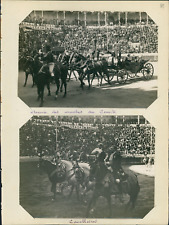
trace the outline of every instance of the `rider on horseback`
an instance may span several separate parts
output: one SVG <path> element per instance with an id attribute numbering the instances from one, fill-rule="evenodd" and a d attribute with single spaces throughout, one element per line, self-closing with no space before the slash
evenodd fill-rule
<path id="1" fill-rule="evenodd" d="M 54 61 L 54 56 L 51 50 L 51 47 L 48 45 L 46 45 L 46 52 L 44 56 L 43 57 L 43 62 L 44 60 L 47 64 L 55 62 Z"/>
<path id="2" fill-rule="evenodd" d="M 52 158 L 52 163 L 56 165 L 59 165 L 61 163 L 60 152 L 57 151 L 54 155 L 53 160 Z"/>
<path id="3" fill-rule="evenodd" d="M 79 155 L 77 151 L 73 151 L 72 156 L 71 154 L 71 159 L 73 166 L 74 170 L 76 168 L 79 168 L 78 159 L 79 161 Z"/>
<path id="4" fill-rule="evenodd" d="M 73 151 L 73 155 L 72 153 L 71 158 L 73 167 L 72 169 L 74 172 L 76 179 L 82 184 L 83 184 L 84 172 L 82 168 L 80 167 L 78 163 L 79 159 L 79 155 L 77 151 Z"/>
<path id="5" fill-rule="evenodd" d="M 93 153 L 96 157 L 95 161 L 91 163 L 91 171 L 94 171 L 90 173 L 94 175 L 90 175 L 90 176 L 91 181 L 94 177 L 95 181 L 95 187 L 99 189 L 102 189 L 104 187 L 110 187 L 111 181 L 111 177 L 108 169 L 105 163 L 106 153 L 103 149 L 102 144 L 99 144 L 99 148 L 94 149 L 91 154 L 93 155 Z M 96 170 L 94 169 L 95 167 L 96 169 Z"/>
<path id="6" fill-rule="evenodd" d="M 42 57 L 43 63 L 43 65 L 39 71 L 39 73 L 45 74 L 46 75 L 46 79 L 50 81 L 52 78 L 53 74 L 54 62 L 54 58 L 53 54 L 49 45 L 46 45 L 46 52 L 44 56 Z M 51 93 L 47 94 L 50 95 L 50 94 Z"/>
<path id="7" fill-rule="evenodd" d="M 59 177 L 63 177 L 65 175 L 66 169 L 64 165 L 61 160 L 60 154 L 61 153 L 57 151 L 54 155 L 53 160 L 52 158 L 52 162 L 55 166 L 56 164 L 56 170 L 53 171 L 52 174 L 57 173 L 57 174 Z"/>
<path id="8" fill-rule="evenodd" d="M 122 157 L 119 150 L 115 149 L 113 153 L 110 155 L 109 160 L 112 172 L 114 178 L 116 183 L 117 183 L 119 191 L 120 191 L 121 194 L 122 192 L 122 182 L 126 180 L 127 176 L 124 171 L 121 164 L 122 158 Z"/>

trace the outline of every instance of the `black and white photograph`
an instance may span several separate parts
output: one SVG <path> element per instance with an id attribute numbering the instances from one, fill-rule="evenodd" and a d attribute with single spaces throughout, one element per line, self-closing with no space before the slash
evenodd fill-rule
<path id="1" fill-rule="evenodd" d="M 30 107 L 59 107 L 126 108 L 147 108 L 156 100 L 158 88 L 157 82 L 158 74 L 158 26 L 147 12 L 138 11 L 57 11 L 33 10 L 19 25 L 19 52 L 18 65 L 19 69 L 18 80 L 18 97 L 26 104 Z"/>
<path id="2" fill-rule="evenodd" d="M 33 116 L 30 120 L 21 127 L 19 132 L 20 140 L 20 192 L 19 190 L 20 205 L 34 218 L 134 218 L 144 218 L 154 207 L 155 158 L 155 128 L 142 116 L 60 116 L 56 117 L 52 116 Z"/>
<path id="3" fill-rule="evenodd" d="M 168 3 L 164 1 L 76 1 L 6 0 L 2 2 L 1 56 L 2 60 L 1 64 L 2 80 L 1 90 L 2 94 L 1 153 L 2 223 L 6 225 L 65 224 L 96 224 L 165 225 L 168 221 L 168 90 Z"/>

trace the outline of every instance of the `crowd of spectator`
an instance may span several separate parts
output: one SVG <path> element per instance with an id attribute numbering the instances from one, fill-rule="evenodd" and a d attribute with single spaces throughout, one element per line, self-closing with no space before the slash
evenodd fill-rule
<path id="1" fill-rule="evenodd" d="M 90 153 L 102 143 L 103 147 L 103 150 L 107 152 L 111 147 L 115 148 L 121 151 L 122 155 L 126 157 L 129 156 L 139 156 L 155 152 L 155 129 L 150 126 L 150 124 L 96 124 L 90 124 L 88 128 L 83 126 L 83 123 L 79 122 L 79 123 L 69 122 L 67 126 L 61 122 L 57 122 L 57 130 L 56 125 L 48 122 L 44 124 L 40 123 L 32 123 L 32 121 L 28 121 L 20 130 L 20 156 L 37 156 L 38 154 L 42 154 L 46 156 L 51 156 L 55 154 L 56 148 L 61 154 L 61 159 L 69 159 L 74 150 L 79 153 L 79 157 L 83 153 L 90 156 Z"/>
<path id="2" fill-rule="evenodd" d="M 79 53 L 86 54 L 92 51 L 96 48 L 102 52 L 111 51 L 121 51 L 121 53 L 158 53 L 158 27 L 154 25 L 143 25 L 141 26 L 133 25 L 131 26 L 113 26 L 108 29 L 105 27 L 100 28 L 98 27 L 93 28 L 78 26 L 71 27 L 67 26 L 61 26 L 60 30 L 48 29 L 44 30 L 30 29 L 26 29 L 20 26 L 19 39 L 19 51 L 21 55 L 32 55 L 34 50 L 39 51 L 45 43 L 47 43 L 54 48 L 62 47 L 66 50 L 71 51 L 77 50 Z"/>
<path id="3" fill-rule="evenodd" d="M 120 26 L 116 26 L 110 29 L 105 28 L 99 29 L 82 29 L 82 27 L 78 27 L 68 31 L 65 36 L 64 40 L 61 44 L 64 48 L 68 50 L 77 49 L 82 52 L 84 51 L 86 52 L 95 48 L 95 43 L 97 48 L 101 51 L 107 50 L 120 51 L 125 54 L 126 53 L 157 53 L 158 49 L 158 31 L 156 26 L 132 26 L 124 27 Z"/>

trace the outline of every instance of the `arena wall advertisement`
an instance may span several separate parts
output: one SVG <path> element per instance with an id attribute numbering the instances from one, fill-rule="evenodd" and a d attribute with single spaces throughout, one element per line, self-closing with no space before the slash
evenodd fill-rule
<path id="1" fill-rule="evenodd" d="M 62 224 L 150 224 L 164 225 L 168 223 L 168 190 L 167 186 L 168 168 L 168 110 L 167 106 L 168 94 L 168 3 L 164 1 L 136 1 L 77 1 L 6 1 L 2 3 L 2 121 L 1 129 L 2 149 L 2 224 L 6 225 Z"/>

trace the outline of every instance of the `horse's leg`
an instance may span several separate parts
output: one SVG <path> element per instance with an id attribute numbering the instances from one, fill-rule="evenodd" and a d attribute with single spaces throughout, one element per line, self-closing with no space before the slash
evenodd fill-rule
<path id="1" fill-rule="evenodd" d="M 108 203 L 109 213 L 109 217 L 111 217 L 112 213 L 112 209 L 111 200 L 111 196 L 109 192 L 108 193 L 106 197 Z"/>
<path id="2" fill-rule="evenodd" d="M 43 105 L 43 103 L 44 99 L 43 101 L 44 95 L 44 85 L 42 85 L 40 89 L 41 89 L 40 92 L 40 96 L 41 102 L 39 107 L 42 107 Z"/>
<path id="3" fill-rule="evenodd" d="M 87 207 L 86 213 L 86 217 L 88 217 L 91 209 L 93 204 L 93 209 L 95 207 L 97 198 L 98 197 L 95 191 L 94 192 L 92 198 L 91 198 Z"/>
<path id="4" fill-rule="evenodd" d="M 66 97 L 67 93 L 67 86 L 66 79 L 62 79 L 62 85 L 64 85 L 65 92 L 64 93 L 63 97 Z"/>
<path id="5" fill-rule="evenodd" d="M 77 199 L 79 202 L 80 197 L 79 199 L 79 184 L 76 184 L 76 191 Z"/>
<path id="6" fill-rule="evenodd" d="M 139 190 L 140 192 L 140 187 L 138 182 L 137 180 L 135 187 L 133 187 L 133 191 L 131 191 L 130 195 L 131 209 L 134 209 L 135 207 L 136 201 L 138 196 Z"/>
<path id="7" fill-rule="evenodd" d="M 74 188 L 74 183 L 71 188 L 71 190 L 68 196 L 68 198 L 70 198 L 73 192 Z"/>
<path id="8" fill-rule="evenodd" d="M 89 215 L 93 201 L 94 201 L 93 197 L 92 197 L 89 202 L 88 207 L 87 205 L 86 216 L 88 219 Z"/>
<path id="9" fill-rule="evenodd" d="M 53 194 L 53 199 L 51 200 L 55 200 L 56 198 L 56 183 L 54 183 L 56 182 L 52 183 L 51 189 L 51 193 L 52 191 L 54 195 Z"/>
<path id="10" fill-rule="evenodd" d="M 93 72 L 93 76 L 91 80 L 91 87 L 93 82 L 93 81 L 95 78 L 96 74 L 94 73 Z"/>
<path id="11" fill-rule="evenodd" d="M 98 72 L 96 72 L 97 79 L 98 81 L 98 85 L 101 86 L 101 83 L 99 83 L 99 79 L 100 73 Z"/>
<path id="12" fill-rule="evenodd" d="M 34 80 L 34 74 L 32 72 L 32 82 L 33 82 L 32 86 L 33 88 L 35 83 Z"/>
<path id="13" fill-rule="evenodd" d="M 83 90 L 84 81 L 83 83 L 83 74 L 79 74 L 79 79 L 81 84 L 80 85 L 80 86 Z"/>
<path id="14" fill-rule="evenodd" d="M 60 88 L 60 81 L 57 77 L 55 80 L 57 88 L 55 94 L 55 99 L 57 99 L 59 90 Z"/>
<path id="15" fill-rule="evenodd" d="M 63 80 L 61 83 L 60 92 L 63 92 Z"/>
<path id="16" fill-rule="evenodd" d="M 24 88 L 26 86 L 28 77 L 29 74 L 26 72 L 25 73 L 25 77 Z"/>
<path id="17" fill-rule="evenodd" d="M 89 72 L 87 76 L 88 82 L 88 86 L 89 84 L 88 88 L 90 89 L 90 85 L 91 87 L 90 82 L 90 74 Z"/>
<path id="18" fill-rule="evenodd" d="M 48 80 L 47 83 L 48 95 L 49 96 L 51 96 L 50 85 L 50 80 Z"/>
<path id="19" fill-rule="evenodd" d="M 68 80 L 69 82 L 71 77 L 72 71 L 72 69 L 70 69 L 68 73 Z"/>
<path id="20" fill-rule="evenodd" d="M 102 82 L 103 78 L 101 70 L 99 73 L 100 79 L 101 77 L 100 86 L 102 86 Z"/>
<path id="21" fill-rule="evenodd" d="M 76 76 L 75 71 L 73 71 L 74 76 L 77 82 L 77 77 Z"/>
<path id="22" fill-rule="evenodd" d="M 106 69 L 106 75 L 108 79 L 108 84 L 112 84 L 111 83 L 109 79 L 109 73 Z"/>
<path id="23" fill-rule="evenodd" d="M 38 84 L 37 86 L 37 92 L 38 96 L 37 100 L 39 101 L 40 97 L 40 88 Z"/>

